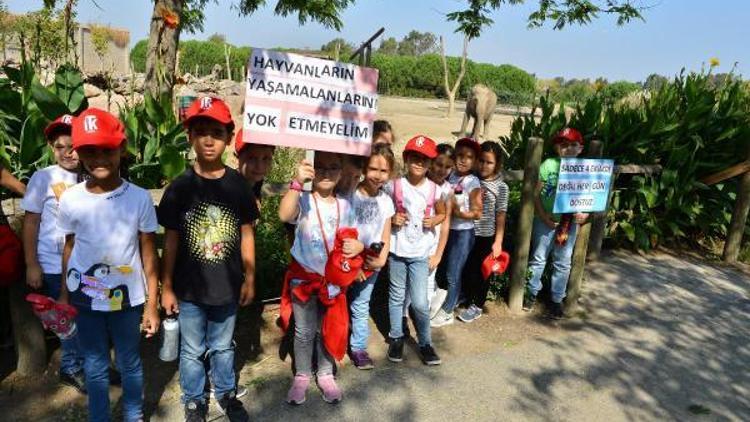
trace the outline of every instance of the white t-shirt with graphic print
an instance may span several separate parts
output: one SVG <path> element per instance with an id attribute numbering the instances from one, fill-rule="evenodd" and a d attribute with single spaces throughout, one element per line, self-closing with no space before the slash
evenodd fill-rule
<path id="1" fill-rule="evenodd" d="M 70 303 L 76 306 L 97 311 L 116 311 L 145 303 L 145 278 L 140 253 L 139 234 L 156 232 L 158 226 L 154 205 L 149 192 L 124 180 L 122 185 L 113 191 L 100 194 L 91 193 L 85 188 L 85 181 L 70 188 L 61 197 L 58 224 L 62 233 L 75 235 L 74 247 L 68 262 L 67 271 L 63 276 L 70 294 Z"/>
<path id="2" fill-rule="evenodd" d="M 392 227 L 391 242 L 391 253 L 404 258 L 425 258 L 429 256 L 433 247 L 437 247 L 438 233 L 437 228 L 425 229 L 423 225 L 423 221 L 428 203 L 433 192 L 433 186 L 435 186 L 435 199 L 430 216 L 434 216 L 437 202 L 446 200 L 445 195 L 440 188 L 426 178 L 418 187 L 410 184 L 407 178 L 402 177 L 400 181 L 403 198 L 403 205 L 408 219 L 402 227 Z M 393 198 L 394 182 L 389 182 L 383 189 Z"/>
<path id="3" fill-rule="evenodd" d="M 296 223 L 295 238 L 290 252 L 293 258 L 309 272 L 313 272 L 321 275 L 325 274 L 325 266 L 328 258 L 316 210 L 315 203 L 312 197 L 312 193 L 302 192 L 299 199 L 300 211 Z M 323 229 L 329 250 L 333 249 L 338 218 L 338 228 L 353 227 L 353 222 L 350 202 L 347 198 L 337 197 L 335 202 L 328 202 L 317 198 L 320 215 L 320 219 L 323 223 Z"/>
<path id="4" fill-rule="evenodd" d="M 365 248 L 369 248 L 372 243 L 381 242 L 386 220 L 390 219 L 395 214 L 395 209 L 392 198 L 380 189 L 376 196 L 372 197 L 356 189 L 351 198 L 354 222 L 359 234 L 359 240 L 364 244 Z"/>
<path id="5" fill-rule="evenodd" d="M 470 194 L 475 190 L 481 188 L 480 180 L 475 175 L 471 174 L 460 176 L 454 171 L 449 176 L 447 181 L 451 184 L 454 192 L 459 184 L 461 187 L 461 193 L 454 193 L 456 200 L 457 203 L 461 212 L 468 212 L 470 209 Z M 474 219 L 465 219 L 452 216 L 450 223 L 450 230 L 465 230 L 474 229 Z"/>
<path id="6" fill-rule="evenodd" d="M 20 204 L 24 211 L 41 215 L 38 234 L 37 249 L 37 256 L 39 264 L 45 274 L 61 274 L 62 252 L 66 235 L 59 230 L 57 222 L 60 197 L 66 189 L 76 184 L 78 174 L 64 169 L 58 165 L 53 165 L 37 171 L 32 176 L 28 183 L 26 192 Z"/>

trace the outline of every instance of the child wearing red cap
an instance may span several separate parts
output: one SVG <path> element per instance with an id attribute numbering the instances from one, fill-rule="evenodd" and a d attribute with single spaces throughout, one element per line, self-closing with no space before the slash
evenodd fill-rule
<path id="1" fill-rule="evenodd" d="M 58 228 L 66 237 L 62 253 L 62 273 L 65 281 L 62 285 L 60 302 L 73 304 L 79 310 L 76 320 L 80 350 L 83 357 L 90 421 L 110 421 L 109 382 L 110 342 L 114 344 L 115 354 L 122 381 L 122 411 L 125 422 L 143 419 L 143 375 L 139 349 L 141 324 L 149 337 L 157 332 L 159 324 L 157 309 L 158 283 L 158 257 L 155 246 L 155 233 L 158 227 L 153 202 L 148 192 L 120 177 L 120 163 L 126 151 L 125 131 L 121 121 L 105 111 L 91 107 L 72 120 L 72 143 L 88 176 L 87 180 L 65 190 L 59 202 Z"/>
<path id="2" fill-rule="evenodd" d="M 573 215 L 567 214 L 561 215 L 552 213 L 553 209 L 561 160 L 561 157 L 575 157 L 582 152 L 584 140 L 580 132 L 572 128 L 565 128 L 556 134 L 553 140 L 553 147 L 557 156 L 542 161 L 535 197 L 535 210 L 536 214 L 533 225 L 531 257 L 528 264 L 533 276 L 529 279 L 530 294 L 524 298 L 523 309 L 528 312 L 533 309 L 538 292 L 542 289 L 541 277 L 547 262 L 548 256 L 552 253 L 553 267 L 551 280 L 552 302 L 550 312 L 553 318 L 563 318 L 562 302 L 566 294 L 572 254 L 576 238 L 578 225 L 586 222 L 588 214 L 580 213 Z M 556 238 L 558 234 L 567 234 L 567 239 Z"/>
<path id="3" fill-rule="evenodd" d="M 499 143 L 492 141 L 486 141 L 481 144 L 481 151 L 478 162 L 478 174 L 481 180 L 482 216 L 474 222 L 475 243 L 467 260 L 465 273 L 466 277 L 465 282 L 469 306 L 458 315 L 458 319 L 464 322 L 469 323 L 481 317 L 489 288 L 489 282 L 482 274 L 482 263 L 489 254 L 498 258 L 501 254 L 504 234 L 505 218 L 508 200 L 508 186 L 502 179 L 500 172 L 502 168 L 503 153 Z"/>
<path id="4" fill-rule="evenodd" d="M 393 201 L 382 189 L 391 177 L 395 163 L 394 155 L 389 146 L 385 144 L 377 144 L 372 146 L 371 154 L 361 169 L 364 179 L 358 186 L 351 198 L 356 226 L 359 231 L 359 238 L 367 248 L 365 252 L 366 260 L 365 267 L 358 277 L 356 282 L 349 290 L 349 302 L 352 324 L 349 342 L 349 358 L 358 369 L 371 369 L 375 366 L 366 349 L 369 337 L 370 300 L 373 289 L 381 269 L 385 266 L 390 247 L 391 219 L 395 212 Z"/>
<path id="5" fill-rule="evenodd" d="M 431 327 L 439 327 L 453 323 L 454 319 L 453 313 L 458 303 L 460 294 L 462 290 L 462 273 L 468 256 L 474 244 L 474 220 L 480 218 L 482 211 L 480 181 L 473 173 L 475 162 L 481 151 L 480 144 L 470 137 L 457 140 L 455 149 L 456 167 L 447 180 L 453 186 L 452 207 L 452 214 L 450 224 L 450 232 L 443 262 L 448 285 L 448 290 L 446 298 L 441 308 L 431 320 Z"/>
<path id="6" fill-rule="evenodd" d="M 396 212 L 392 220 L 391 251 L 389 262 L 390 281 L 389 288 L 389 315 L 390 323 L 388 359 L 393 362 L 401 362 L 403 358 L 404 335 L 403 322 L 405 294 L 408 288 L 414 313 L 420 356 L 425 365 L 438 365 L 442 362 L 433 347 L 431 337 L 427 286 L 430 269 L 429 264 L 431 249 L 437 241 L 437 233 L 435 227 L 445 219 L 445 197 L 440 194 L 438 186 L 427 178 L 427 172 L 433 159 L 437 158 L 437 150 L 434 140 L 419 134 L 408 141 L 403 152 L 406 175 L 395 180 L 387 186 L 387 190 L 394 199 Z"/>
<path id="7" fill-rule="evenodd" d="M 247 421 L 249 416 L 236 396 L 233 337 L 238 307 L 248 305 L 254 296 L 255 245 L 252 225 L 259 215 L 252 189 L 238 172 L 224 165 L 221 156 L 232 138 L 234 126 L 228 106 L 219 98 L 201 97 L 188 108 L 184 123 L 190 143 L 196 154 L 195 163 L 167 187 L 158 209 L 159 221 L 165 229 L 162 275 L 162 306 L 168 315 L 177 313 L 181 333 L 180 362 L 180 381 L 186 421 L 205 421 L 207 408 L 204 390 L 207 380 L 203 359 L 208 354 L 214 395 L 220 411 L 232 421 Z"/>
<path id="8" fill-rule="evenodd" d="M 65 236 L 57 226 L 59 200 L 64 191 L 78 183 L 79 158 L 72 146 L 71 131 L 72 116 L 66 114 L 58 118 L 47 126 L 44 133 L 56 164 L 34 172 L 28 184 L 26 193 L 21 203 L 21 207 L 25 212 L 23 228 L 24 247 L 26 267 L 26 282 L 32 289 L 43 289 L 43 293 L 56 299 L 60 296 L 62 252 Z M 61 383 L 73 387 L 83 394 L 86 390 L 83 369 L 83 360 L 79 353 L 77 335 L 61 341 L 61 353 L 59 377 Z"/>
<path id="9" fill-rule="evenodd" d="M 346 350 L 349 318 L 346 301 L 346 281 L 332 279 L 328 273 L 329 257 L 336 253 L 333 242 L 342 228 L 353 227 L 353 216 L 350 201 L 345 197 L 340 197 L 334 192 L 342 174 L 342 155 L 328 152 L 316 152 L 314 166 L 305 160 L 301 162 L 288 192 L 283 196 L 279 208 L 279 217 L 282 222 L 296 222 L 295 236 L 291 250 L 292 261 L 288 267 L 283 286 L 281 309 L 281 326 L 285 331 L 289 329 L 292 315 L 294 319 L 294 360 L 296 371 L 286 401 L 291 404 L 302 404 L 306 399 L 306 391 L 312 378 L 314 365 L 313 358 L 317 354 L 316 380 L 326 402 L 337 403 L 342 399 L 342 393 L 335 380 L 335 359 L 342 359 Z M 346 258 L 353 258 L 363 251 L 364 245 L 356 239 L 344 240 L 340 252 Z M 302 184 L 312 179 L 312 192 L 302 192 Z M 352 276 L 359 274 L 352 268 Z"/>
<path id="10" fill-rule="evenodd" d="M 249 182 L 253 190 L 258 207 L 260 207 L 261 193 L 261 189 L 265 178 L 272 169 L 273 159 L 273 155 L 276 148 L 272 145 L 259 144 L 245 141 L 244 136 L 244 130 L 240 128 L 234 141 L 235 154 L 238 160 L 238 170 L 243 177 Z"/>

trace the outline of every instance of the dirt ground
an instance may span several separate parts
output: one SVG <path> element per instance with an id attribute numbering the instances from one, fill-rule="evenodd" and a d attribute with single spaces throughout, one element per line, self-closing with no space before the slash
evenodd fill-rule
<path id="1" fill-rule="evenodd" d="M 728 267 L 696 257 L 662 251 L 644 256 L 616 250 L 590 265 L 579 310 L 561 323 L 546 318 L 540 310 L 532 314 L 511 315 L 504 304 L 491 303 L 480 321 L 433 330 L 433 340 L 444 364 L 436 368 L 425 368 L 416 357 L 413 342 L 406 350 L 406 361 L 398 366 L 385 361 L 385 283 L 379 283 L 373 302 L 373 319 L 370 349 L 377 366 L 374 371 L 358 371 L 344 358 L 338 376 L 346 398 L 337 408 L 324 403 L 311 386 L 305 406 L 291 407 L 283 403 L 290 376 L 289 361 L 282 362 L 277 355 L 280 335 L 275 325 L 277 306 L 243 309 L 236 333 L 240 382 L 251 390 L 244 402 L 254 420 L 328 420 L 334 416 L 342 420 L 361 420 L 375 416 L 385 420 L 611 420 L 750 420 L 750 373 L 746 370 L 750 357 L 750 273 L 746 267 Z M 0 413 L 9 421 L 85 421 L 85 398 L 68 388 L 57 386 L 51 369 L 46 376 L 31 380 L 8 375 L 0 383 Z M 177 365 L 158 361 L 156 340 L 143 341 L 146 411 L 152 421 L 181 421 Z M 111 388 L 112 403 L 117 403 L 121 389 Z M 222 420 L 213 407 L 211 420 Z M 57 351 L 49 368 L 57 367 Z"/>

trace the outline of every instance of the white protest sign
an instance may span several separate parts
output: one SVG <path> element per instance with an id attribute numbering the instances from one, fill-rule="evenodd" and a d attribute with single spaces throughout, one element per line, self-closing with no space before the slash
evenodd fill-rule
<path id="1" fill-rule="evenodd" d="M 357 155 L 369 155 L 372 135 L 372 125 L 377 112 L 378 100 L 377 88 L 378 70 L 345 63 L 262 49 L 253 49 L 249 59 L 246 80 L 246 95 L 243 121 L 243 142 L 295 147 L 311 150 L 336 152 Z"/>

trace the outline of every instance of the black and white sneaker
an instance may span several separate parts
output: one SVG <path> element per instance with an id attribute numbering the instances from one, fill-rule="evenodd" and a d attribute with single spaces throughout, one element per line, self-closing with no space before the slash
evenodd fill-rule
<path id="1" fill-rule="evenodd" d="M 207 407 L 204 403 L 197 401 L 190 401 L 185 404 L 184 408 L 185 422 L 206 422 Z"/>
<path id="2" fill-rule="evenodd" d="M 402 362 L 403 358 L 404 338 L 403 337 L 395 339 L 391 339 L 387 355 L 389 361 L 394 362 Z"/>
<path id="3" fill-rule="evenodd" d="M 428 344 L 419 348 L 422 361 L 426 365 L 433 366 L 441 364 L 441 359 L 437 354 L 432 346 Z"/>
<path id="4" fill-rule="evenodd" d="M 562 319 L 564 318 L 564 314 L 563 310 L 562 303 L 552 302 L 550 308 L 550 316 L 554 319 Z"/>
<path id="5" fill-rule="evenodd" d="M 222 414 L 226 415 L 230 422 L 245 422 L 249 421 L 249 416 L 241 401 L 236 398 L 234 392 L 227 394 L 217 400 L 217 404 L 219 409 Z"/>
<path id="6" fill-rule="evenodd" d="M 80 371 L 70 374 L 60 372 L 59 376 L 59 380 L 61 384 L 69 386 L 74 388 L 80 393 L 85 395 L 87 392 L 85 384 L 85 376 L 83 370 L 78 370 Z"/>
<path id="7" fill-rule="evenodd" d="M 525 295 L 523 301 L 523 308 L 522 306 L 523 311 L 529 312 L 532 311 L 535 305 L 536 301 L 536 296 L 529 295 Z"/>
<path id="8" fill-rule="evenodd" d="M 236 387 L 236 398 L 240 399 L 248 394 L 248 389 L 244 386 L 237 384 Z M 215 400 L 216 399 L 215 394 L 215 390 L 212 384 L 210 387 L 210 397 Z"/>

